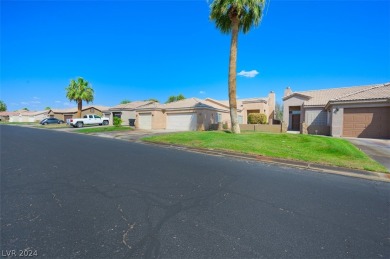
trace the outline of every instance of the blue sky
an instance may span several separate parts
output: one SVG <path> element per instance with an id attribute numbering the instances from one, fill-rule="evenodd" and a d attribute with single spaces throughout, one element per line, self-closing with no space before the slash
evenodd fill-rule
<path id="1" fill-rule="evenodd" d="M 59 108 L 76 106 L 65 98 L 65 88 L 71 79 L 81 76 L 91 83 L 95 91 L 95 105 L 114 106 L 124 99 L 141 100 L 152 98 L 165 102 L 170 95 L 182 94 L 188 97 L 227 99 L 227 72 L 229 55 L 230 35 L 221 34 L 209 19 L 209 5 L 205 0 L 191 1 L 119 1 L 2 1 L 1 2 L 1 86 L 0 99 L 6 102 L 9 111 L 26 107 L 32 110 L 40 110 L 46 107 Z M 270 0 L 267 5 L 261 25 L 245 35 L 239 34 L 239 42 L 237 72 L 257 70 L 258 74 L 254 77 L 239 76 L 237 82 L 238 98 L 265 97 L 271 90 L 276 92 L 277 99 L 281 100 L 285 87 L 289 86 L 295 91 L 299 91 L 390 82 L 390 1 L 328 1 L 322 0 L 304 1 Z"/>

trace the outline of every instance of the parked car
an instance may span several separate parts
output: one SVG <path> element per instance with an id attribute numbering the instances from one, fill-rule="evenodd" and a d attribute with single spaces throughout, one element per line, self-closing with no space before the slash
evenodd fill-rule
<path id="1" fill-rule="evenodd" d="M 80 128 L 84 126 L 85 125 L 94 125 L 92 124 L 101 125 L 108 125 L 109 123 L 109 118 L 103 117 L 103 118 L 97 115 L 93 114 L 86 114 L 88 115 L 84 115 L 83 118 L 76 118 L 68 119 L 70 120 L 66 122 L 71 126 Z"/>
<path id="2" fill-rule="evenodd" d="M 40 123 L 41 125 L 54 124 L 61 124 L 65 122 L 62 120 L 60 120 L 56 118 L 47 118 L 43 119 Z"/>

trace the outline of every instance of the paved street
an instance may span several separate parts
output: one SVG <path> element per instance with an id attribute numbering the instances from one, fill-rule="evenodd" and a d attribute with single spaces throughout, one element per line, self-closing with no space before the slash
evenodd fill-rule
<path id="1" fill-rule="evenodd" d="M 37 129 L 1 125 L 1 251 L 5 258 L 14 251 L 18 255 L 21 250 L 36 252 L 38 257 L 57 258 L 242 258 L 390 258 L 390 184 L 290 168 L 230 158 L 219 157 L 113 139 Z"/>

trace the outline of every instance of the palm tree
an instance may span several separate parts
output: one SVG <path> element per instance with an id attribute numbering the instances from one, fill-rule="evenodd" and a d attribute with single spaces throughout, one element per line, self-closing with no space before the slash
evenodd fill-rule
<path id="1" fill-rule="evenodd" d="M 66 92 L 66 97 L 71 101 L 76 101 L 78 108 L 77 117 L 79 118 L 81 117 L 82 105 L 82 101 L 86 101 L 88 103 L 93 101 L 94 99 L 94 92 L 93 87 L 89 86 L 89 82 L 84 80 L 83 78 L 79 77 L 76 81 L 72 79 L 69 85 L 66 89 L 67 93 Z"/>
<path id="2" fill-rule="evenodd" d="M 230 107 L 230 113 L 233 133 L 240 133 L 240 130 L 237 118 L 236 84 L 237 47 L 238 37 L 239 30 L 244 32 L 242 33 L 247 33 L 253 25 L 256 26 L 260 23 L 266 0 L 213 0 L 210 6 L 211 10 L 210 17 L 211 20 L 215 21 L 216 27 L 223 33 L 232 34 L 231 40 L 229 65 L 228 80 L 229 103 Z"/>

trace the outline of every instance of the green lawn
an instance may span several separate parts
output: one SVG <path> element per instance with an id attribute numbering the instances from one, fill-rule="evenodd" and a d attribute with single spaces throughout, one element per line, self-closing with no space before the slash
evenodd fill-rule
<path id="1" fill-rule="evenodd" d="M 100 126 L 102 127 L 89 128 L 85 128 L 77 130 L 76 131 L 76 132 L 88 134 L 91 133 L 109 132 L 116 131 L 129 131 L 133 130 L 132 128 L 124 126 L 114 127 L 116 126 Z"/>
<path id="2" fill-rule="evenodd" d="M 387 172 L 386 168 L 370 158 L 349 142 L 343 139 L 321 136 L 293 134 L 281 134 L 263 133 L 245 132 L 239 135 L 224 132 L 208 131 L 204 132 L 187 132 L 147 137 L 141 140 L 152 142 L 158 142 L 188 146 L 192 147 L 231 151 L 252 154 L 317 163 L 335 166 L 383 172 Z"/>

